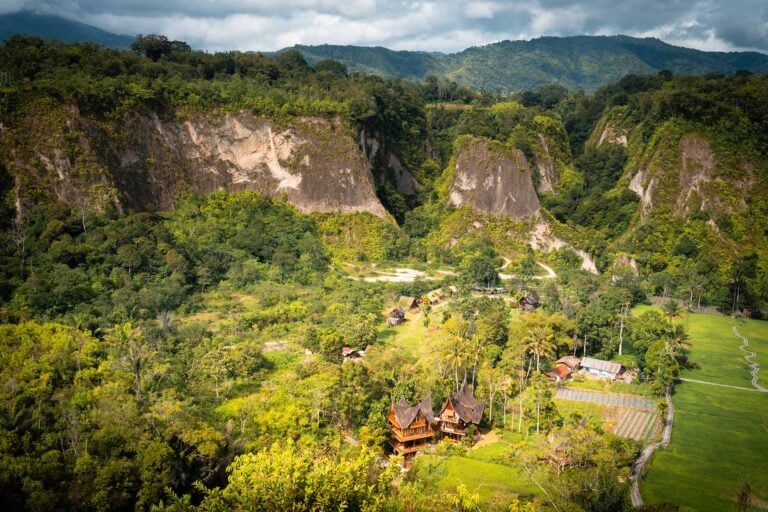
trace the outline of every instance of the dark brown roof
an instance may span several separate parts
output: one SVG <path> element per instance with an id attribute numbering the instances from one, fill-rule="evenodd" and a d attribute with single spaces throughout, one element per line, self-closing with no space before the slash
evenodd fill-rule
<path id="1" fill-rule="evenodd" d="M 479 424 L 482 418 L 485 403 L 476 401 L 468 384 L 465 381 L 457 394 L 451 396 L 448 401 L 452 406 L 457 416 L 466 423 Z"/>
<path id="2" fill-rule="evenodd" d="M 580 358 L 570 355 L 559 358 L 556 362 L 556 365 L 560 363 L 564 364 L 573 370 L 574 369 L 579 366 L 580 362 Z"/>
<path id="3" fill-rule="evenodd" d="M 401 428 L 407 428 L 415 421 L 418 416 L 418 413 L 421 412 L 428 422 L 433 422 L 434 418 L 434 414 L 431 403 L 431 396 L 427 396 L 422 402 L 412 406 L 409 405 L 404 396 L 401 396 L 400 401 L 393 405 L 395 416 Z"/>
<path id="4" fill-rule="evenodd" d="M 397 318 L 401 319 L 401 320 L 405 318 L 405 312 L 402 307 L 397 307 L 391 311 L 388 316 L 391 318 Z"/>

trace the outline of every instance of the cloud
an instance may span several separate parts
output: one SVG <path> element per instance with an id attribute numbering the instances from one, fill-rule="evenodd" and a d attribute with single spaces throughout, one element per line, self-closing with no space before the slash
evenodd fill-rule
<path id="1" fill-rule="evenodd" d="M 563 36 L 581 34 L 605 35 L 620 34 L 659 38 L 674 44 L 709 50 L 751 49 L 768 52 L 768 4 L 763 0 L 611 0 L 357 0 L 124 0 L 5 0 L 1 12 L 25 9 L 48 14 L 56 14 L 123 34 L 162 33 L 174 39 L 186 40 L 195 47 L 212 51 L 236 49 L 243 50 L 274 50 L 295 44 L 345 44 L 386 46 L 390 48 L 449 52 L 506 39 L 527 39 L 543 36 Z"/>

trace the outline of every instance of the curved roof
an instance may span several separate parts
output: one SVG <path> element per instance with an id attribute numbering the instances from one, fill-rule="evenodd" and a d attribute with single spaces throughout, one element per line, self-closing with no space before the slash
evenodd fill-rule
<path id="1" fill-rule="evenodd" d="M 452 406 L 457 416 L 466 423 L 470 423 L 477 424 L 481 421 L 484 410 L 484 402 L 478 402 L 473 395 L 470 387 L 465 381 L 457 394 L 451 396 L 448 401 Z M 443 410 L 446 409 L 444 405 Z"/>
<path id="2" fill-rule="evenodd" d="M 428 422 L 433 422 L 434 414 L 431 404 L 431 396 L 427 396 L 423 401 L 413 406 L 409 405 L 404 396 L 401 396 L 400 400 L 396 403 L 392 405 L 396 419 L 401 429 L 402 428 L 408 428 L 416 419 L 420 411 Z"/>

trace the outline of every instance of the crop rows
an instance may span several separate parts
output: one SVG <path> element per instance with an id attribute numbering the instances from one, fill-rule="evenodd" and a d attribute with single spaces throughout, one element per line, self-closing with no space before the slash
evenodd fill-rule
<path id="1" fill-rule="evenodd" d="M 616 435 L 637 440 L 648 441 L 656 437 L 659 433 L 660 426 L 659 415 L 653 400 L 636 397 L 563 388 L 558 388 L 554 398 L 600 404 L 606 407 L 604 415 L 610 417 L 609 424 L 613 423 L 615 427 L 611 429 Z"/>
<path id="2" fill-rule="evenodd" d="M 558 388 L 555 398 L 596 403 L 611 406 L 616 406 L 649 411 L 656 411 L 656 405 L 653 400 L 640 397 L 614 394 L 602 393 L 566 388 Z"/>

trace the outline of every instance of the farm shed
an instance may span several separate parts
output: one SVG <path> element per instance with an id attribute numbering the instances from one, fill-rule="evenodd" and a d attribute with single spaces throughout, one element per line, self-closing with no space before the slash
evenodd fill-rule
<path id="1" fill-rule="evenodd" d="M 387 319 L 387 324 L 390 326 L 395 326 L 399 324 L 405 320 L 405 310 L 401 307 L 397 307 L 388 314 Z"/>
<path id="2" fill-rule="evenodd" d="M 582 370 L 585 374 L 600 377 L 607 377 L 615 380 L 623 371 L 624 369 L 622 365 L 618 363 L 602 360 L 586 357 L 582 358 L 580 363 Z"/>

